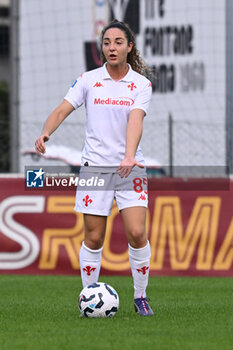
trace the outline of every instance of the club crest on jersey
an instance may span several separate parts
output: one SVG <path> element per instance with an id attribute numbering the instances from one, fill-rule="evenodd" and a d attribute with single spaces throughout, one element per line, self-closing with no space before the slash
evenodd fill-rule
<path id="1" fill-rule="evenodd" d="M 132 91 L 138 87 L 133 83 L 132 82 L 129 86 L 128 84 L 128 89 L 129 87 L 131 91 Z"/>
<path id="2" fill-rule="evenodd" d="M 103 87 L 102 83 L 98 82 L 96 82 L 94 86 L 93 84 L 93 87 Z"/>

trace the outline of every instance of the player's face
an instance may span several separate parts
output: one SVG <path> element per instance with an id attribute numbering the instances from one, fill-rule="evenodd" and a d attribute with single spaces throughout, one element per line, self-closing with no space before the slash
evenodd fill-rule
<path id="1" fill-rule="evenodd" d="M 103 42 L 102 50 L 108 64 L 112 66 L 117 66 L 124 65 L 127 61 L 127 57 L 128 53 L 132 50 L 133 44 L 134 43 L 128 43 L 125 33 L 121 30 L 117 28 L 109 28 L 104 35 Z"/>

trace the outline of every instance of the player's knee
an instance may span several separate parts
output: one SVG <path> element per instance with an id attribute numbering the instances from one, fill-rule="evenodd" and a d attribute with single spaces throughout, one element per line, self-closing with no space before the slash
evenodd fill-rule
<path id="1" fill-rule="evenodd" d="M 91 235 L 87 235 L 89 236 L 84 238 L 86 239 L 84 241 L 86 246 L 91 249 L 95 250 L 99 249 L 103 246 L 104 238 L 102 235 L 97 234 L 93 234 Z"/>
<path id="2" fill-rule="evenodd" d="M 146 234 L 144 228 L 134 228 L 130 230 L 129 235 L 129 243 L 132 247 L 136 248 L 140 248 L 144 246 L 145 245 L 147 241 Z"/>

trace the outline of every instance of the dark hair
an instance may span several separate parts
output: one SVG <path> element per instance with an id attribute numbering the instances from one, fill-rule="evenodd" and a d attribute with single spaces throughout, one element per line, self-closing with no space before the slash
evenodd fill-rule
<path id="1" fill-rule="evenodd" d="M 129 25 L 124 22 L 121 22 L 115 19 L 102 30 L 101 39 L 101 60 L 102 64 L 106 62 L 106 58 L 105 57 L 102 49 L 104 36 L 107 30 L 111 29 L 112 28 L 117 28 L 123 31 L 124 32 L 127 39 L 129 46 L 129 43 L 133 43 L 133 46 L 131 52 L 129 52 L 127 57 L 127 61 L 132 67 L 132 69 L 140 74 L 147 76 L 151 75 L 152 72 L 150 68 L 145 64 L 143 60 L 140 56 L 140 54 L 136 46 L 135 36 Z"/>

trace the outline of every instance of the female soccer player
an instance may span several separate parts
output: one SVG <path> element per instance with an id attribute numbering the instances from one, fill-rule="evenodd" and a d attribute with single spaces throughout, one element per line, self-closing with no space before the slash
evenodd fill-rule
<path id="1" fill-rule="evenodd" d="M 134 283 L 134 303 L 135 311 L 141 316 L 152 316 L 153 312 L 146 296 L 146 288 L 148 283 L 150 258 L 151 252 L 145 229 L 146 217 L 146 212 L 148 204 L 147 189 L 147 179 L 144 167 L 144 161 L 140 146 L 144 118 L 147 112 L 151 98 L 152 88 L 150 81 L 143 75 L 149 71 L 143 62 L 136 47 L 134 34 L 126 23 L 115 20 L 103 29 L 101 39 L 101 45 L 103 66 L 85 73 L 77 79 L 68 92 L 63 101 L 49 116 L 45 124 L 41 135 L 35 142 L 37 152 L 46 153 L 45 142 L 49 140 L 49 137 L 72 111 L 85 103 L 87 115 L 85 144 L 82 153 L 81 165 L 84 165 L 83 169 L 97 169 L 102 166 L 101 174 L 105 172 L 117 184 L 115 188 L 108 188 L 103 191 L 90 191 L 77 189 L 75 210 L 84 214 L 84 223 L 85 237 L 80 250 L 80 265 L 82 282 L 84 286 L 98 281 L 101 263 L 101 255 L 105 234 L 107 218 L 110 215 L 114 197 L 121 213 L 129 246 L 129 257 Z M 134 185 L 133 190 L 128 190 L 128 182 L 133 181 Z"/>

